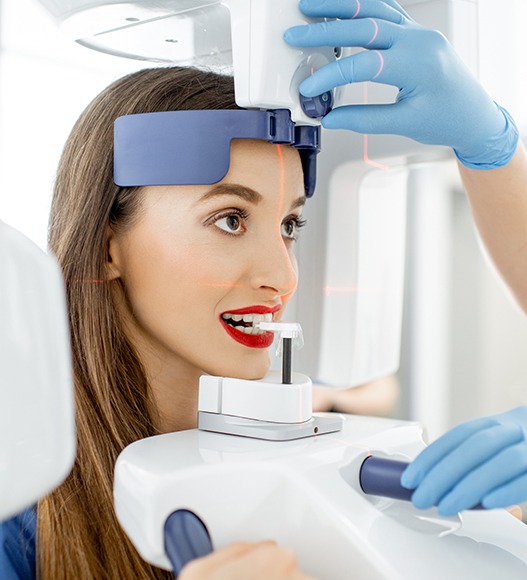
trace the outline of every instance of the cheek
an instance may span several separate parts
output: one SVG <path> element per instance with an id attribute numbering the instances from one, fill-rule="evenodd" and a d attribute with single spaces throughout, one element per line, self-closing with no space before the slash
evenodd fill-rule
<path id="1" fill-rule="evenodd" d="M 240 274 L 237 270 L 235 260 L 229 257 L 224 250 L 220 252 L 218 246 L 214 244 L 195 245 L 156 243 L 151 240 L 149 244 L 136 249 L 131 256 L 124 281 L 135 313 L 141 318 L 153 316 L 161 320 L 171 314 L 177 315 L 181 319 L 199 316 L 199 311 L 210 313 L 227 289 L 236 286 Z"/>
<path id="2" fill-rule="evenodd" d="M 168 257 L 167 266 L 175 275 L 179 275 L 181 285 L 187 287 L 207 288 L 230 287 L 236 286 L 243 271 L 243 262 L 237 258 L 235 252 L 229 251 L 221 244 L 216 243 L 189 247 L 174 253 L 173 256 Z"/>

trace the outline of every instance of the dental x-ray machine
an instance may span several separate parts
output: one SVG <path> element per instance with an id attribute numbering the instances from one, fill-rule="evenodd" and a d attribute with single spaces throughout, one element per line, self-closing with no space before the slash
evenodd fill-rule
<path id="1" fill-rule="evenodd" d="M 308 202 L 307 212 L 316 225 L 299 247 L 302 284 L 288 317 L 301 322 L 307 346 L 292 355 L 302 331 L 295 322 L 274 325 L 263 317 L 254 325 L 277 335 L 283 367 L 259 381 L 207 376 L 201 378 L 199 398 L 199 428 L 137 441 L 122 452 L 115 469 L 115 509 L 121 524 L 145 561 L 177 573 L 188 560 L 235 541 L 255 541 L 272 538 L 296 552 L 302 570 L 318 579 L 363 578 L 525 578 L 527 573 L 527 528 L 503 511 L 474 510 L 452 518 L 440 518 L 435 510 L 417 511 L 407 500 L 409 494 L 398 485 L 401 469 L 425 446 L 423 426 L 403 421 L 328 414 L 312 415 L 310 378 L 292 371 L 296 367 L 328 385 L 352 386 L 395 371 L 398 365 L 401 320 L 407 166 L 413 156 L 440 158 L 446 153 L 393 137 L 368 141 L 348 133 L 324 133 L 318 164 L 318 193 Z M 290 111 L 290 143 L 303 149 L 299 133 L 310 135 L 304 166 L 313 169 L 320 131 L 317 118 L 335 101 L 363 101 L 363 88 L 354 87 L 307 102 L 299 100 L 298 85 L 311 71 L 340 56 L 341 49 L 301 50 L 290 48 L 280 39 L 286 27 L 307 22 L 294 0 L 138 0 L 125 3 L 114 0 L 41 0 L 78 42 L 101 51 L 141 59 L 234 70 L 237 104 L 249 109 Z M 452 35 L 461 21 L 470 28 L 477 0 L 408 0 L 400 3 L 420 22 L 443 29 L 466 59 L 471 57 Z M 368 86 L 368 101 L 391 99 L 392 89 Z M 29 346 L 28 335 L 17 334 L 18 325 L 11 325 L 12 339 Z M 72 449 L 56 470 L 62 474 L 71 462 Z M 65 390 L 66 416 L 71 418 L 70 391 Z M 11 502 L 10 514 L 22 507 L 27 500 Z M 34 345 L 33 352 L 48 352 L 44 342 Z M 25 280 L 19 287 L 29 289 L 32 280 Z M 73 423 L 67 418 L 63 428 L 70 431 Z M 17 310 L 22 320 L 29 313 Z"/>
<path id="2" fill-rule="evenodd" d="M 53 490 L 69 473 L 75 457 L 75 436 L 73 391 L 66 303 L 61 271 L 54 258 L 47 255 L 21 233 L 0 221 L 0 499 L 0 522 L 35 503 L 39 498 Z"/>

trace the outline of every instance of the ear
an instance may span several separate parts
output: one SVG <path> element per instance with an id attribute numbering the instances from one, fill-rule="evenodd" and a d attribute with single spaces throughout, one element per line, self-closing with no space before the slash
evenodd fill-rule
<path id="1" fill-rule="evenodd" d="M 111 228 L 108 228 L 107 237 L 107 246 L 108 250 L 107 261 L 107 281 L 111 281 L 121 277 L 122 273 L 121 271 L 122 263 L 122 252 L 120 240 L 116 235 Z"/>

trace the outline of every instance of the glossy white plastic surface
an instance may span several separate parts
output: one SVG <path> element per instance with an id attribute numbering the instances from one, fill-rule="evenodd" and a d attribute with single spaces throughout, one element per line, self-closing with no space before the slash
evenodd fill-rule
<path id="1" fill-rule="evenodd" d="M 280 373 L 272 372 L 259 381 L 238 379 L 226 377 L 204 376 L 200 377 L 199 398 L 198 407 L 200 411 L 225 415 L 278 423 L 301 423 L 309 420 L 312 415 L 312 386 L 310 378 L 298 373 L 293 373 L 292 384 L 282 384 Z"/>
<path id="2" fill-rule="evenodd" d="M 12 228 L 0 221 L 0 519 L 4 519 L 31 505 L 40 497 L 48 493 L 64 479 L 72 467 L 75 454 L 75 432 L 69 337 L 64 290 L 61 272 L 54 258 L 42 252 L 34 243 Z"/>
<path id="3" fill-rule="evenodd" d="M 298 85 L 315 70 L 335 59 L 334 48 L 294 49 L 281 40 L 286 27 L 313 22 L 298 10 L 298 0 L 162 0 L 128 0 L 39 0 L 53 15 L 68 35 L 84 46 L 118 56 L 165 63 L 189 64 L 214 68 L 230 73 L 234 71 L 237 104 L 250 108 L 289 108 L 294 120 L 307 124 L 318 123 L 303 114 L 298 97 Z M 398 0 L 418 23 L 440 30 L 447 36 L 466 63 L 476 72 L 478 51 L 478 0 Z M 393 102 L 397 94 L 397 88 L 367 82 L 368 90 L 366 95 L 363 83 L 357 83 L 339 92 L 338 101 L 344 103 Z M 373 137 L 371 145 L 372 152 L 377 158 L 401 154 L 430 153 L 433 149 L 410 140 L 392 136 Z M 344 56 L 357 49 L 344 49 Z"/>
<path id="4" fill-rule="evenodd" d="M 143 558 L 155 565 L 171 569 L 163 548 L 163 524 L 171 512 L 182 508 L 194 511 L 207 524 L 215 549 L 239 541 L 258 541 L 272 538 L 282 545 L 293 549 L 304 572 L 320 580 L 348 580 L 352 578 L 375 580 L 442 579 L 517 580 L 527 578 L 527 527 L 502 510 L 463 513 L 462 528 L 458 518 L 440 518 L 434 510 L 418 511 L 411 504 L 364 495 L 357 481 L 360 464 L 369 453 L 404 460 L 414 457 L 423 447 L 422 428 L 417 424 L 385 419 L 344 416 L 344 429 L 338 433 L 279 443 L 192 430 L 149 438 L 132 444 L 121 453 L 116 466 L 114 492 L 116 512 L 120 522 Z"/>
<path id="5" fill-rule="evenodd" d="M 140 0 L 125 2 L 114 0 L 76 1 L 40 0 L 53 13 L 67 34 L 87 47 L 119 56 L 168 63 L 202 66 L 232 74 L 234 69 L 236 101 L 241 107 L 262 109 L 285 108 L 290 109 L 293 120 L 311 126 L 320 122 L 305 115 L 300 105 L 298 85 L 315 70 L 335 59 L 334 47 L 294 49 L 281 40 L 286 27 L 314 22 L 301 13 L 296 0 L 168 0 L 161 2 L 154 0 Z"/>
<path id="6" fill-rule="evenodd" d="M 380 376 L 386 376 L 398 370 L 399 362 L 405 267 L 406 197 L 408 174 L 406 167 L 385 167 L 381 170 L 361 163 L 349 162 L 338 167 L 333 174 L 327 194 L 328 211 L 325 272 L 325 285 L 323 293 L 323 312 L 320 339 L 316 341 L 320 349 L 316 379 L 327 385 L 340 386 L 363 384 Z"/>

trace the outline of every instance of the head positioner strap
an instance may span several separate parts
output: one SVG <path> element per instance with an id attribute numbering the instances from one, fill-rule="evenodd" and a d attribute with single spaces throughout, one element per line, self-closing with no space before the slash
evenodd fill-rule
<path id="1" fill-rule="evenodd" d="M 316 156 L 320 149 L 320 128 L 312 126 L 296 126 L 291 120 L 289 111 L 285 109 L 267 111 L 247 110 L 207 110 L 175 111 L 129 115 L 117 118 L 114 125 L 114 180 L 117 185 L 125 187 L 155 185 L 192 185 L 217 183 L 227 175 L 230 163 L 230 143 L 232 139 L 256 139 L 278 144 L 288 144 L 298 149 L 300 154 L 304 173 L 305 196 L 312 197 L 315 188 L 316 176 Z"/>

